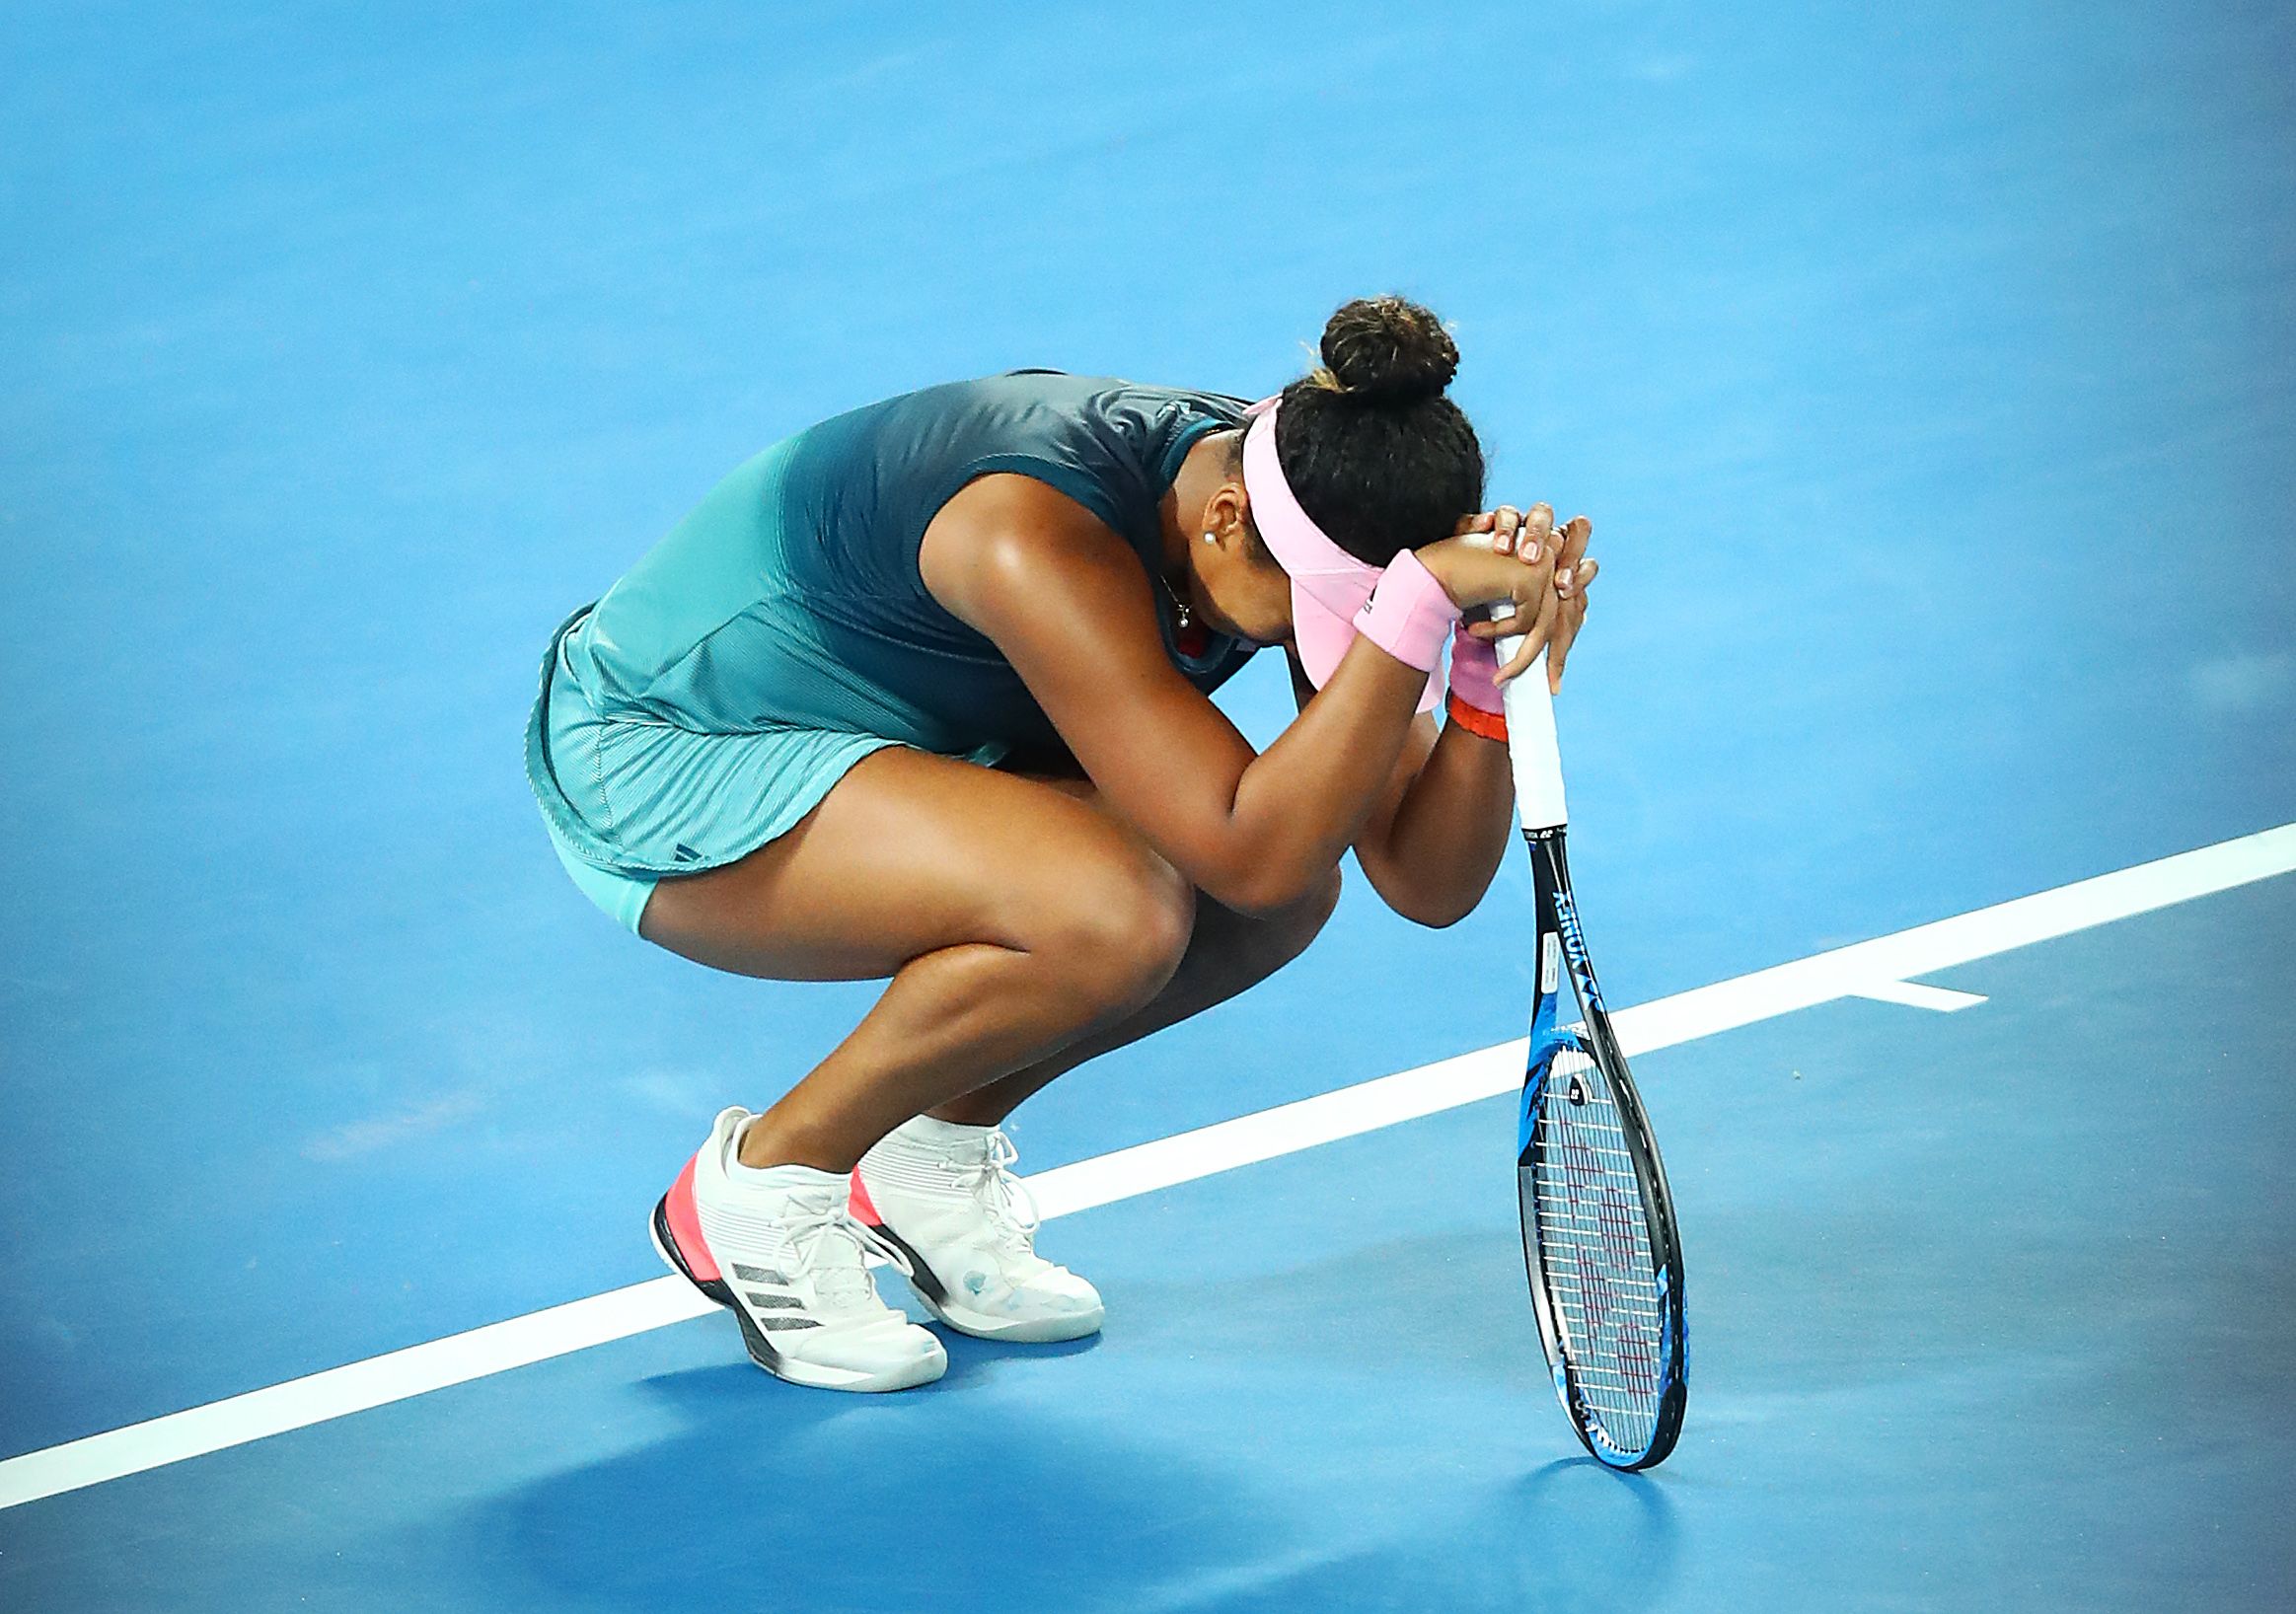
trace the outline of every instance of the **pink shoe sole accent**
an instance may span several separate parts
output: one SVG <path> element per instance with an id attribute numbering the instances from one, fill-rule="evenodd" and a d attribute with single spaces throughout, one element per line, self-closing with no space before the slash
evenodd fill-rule
<path id="1" fill-rule="evenodd" d="M 869 1197 L 857 1166 L 852 1173 L 850 1178 L 849 1212 L 866 1227 L 883 1227 L 883 1219 Z"/>
<path id="2" fill-rule="evenodd" d="M 679 1253 L 697 1282 L 716 1282 L 720 1276 L 703 1234 L 694 1196 L 695 1159 L 690 1158 L 665 1197 L 665 1210 L 670 1232 Z"/>

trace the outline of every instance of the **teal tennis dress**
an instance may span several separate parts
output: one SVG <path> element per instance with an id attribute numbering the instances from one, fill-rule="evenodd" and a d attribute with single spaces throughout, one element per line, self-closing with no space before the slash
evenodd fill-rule
<path id="1" fill-rule="evenodd" d="M 1206 434 L 1241 422 L 1243 403 L 1230 397 L 1044 371 L 1027 371 L 913 392 L 828 420 L 774 446 L 735 471 L 601 599 L 573 613 L 552 637 L 526 738 L 526 770 L 560 859 L 585 892 L 633 930 L 656 878 L 726 865 L 794 827 L 861 757 L 894 744 L 991 764 L 1014 749 L 1058 743 L 1051 722 L 996 644 L 934 602 L 919 573 L 921 540 L 938 509 L 970 480 L 993 472 L 1030 475 L 1080 502 L 1131 545 L 1150 572 L 1160 567 L 1160 504 L 1189 449 Z M 1255 648 L 1218 635 L 1177 643 L 1168 599 L 1156 590 L 1167 653 L 1198 689 L 1217 690 Z"/>

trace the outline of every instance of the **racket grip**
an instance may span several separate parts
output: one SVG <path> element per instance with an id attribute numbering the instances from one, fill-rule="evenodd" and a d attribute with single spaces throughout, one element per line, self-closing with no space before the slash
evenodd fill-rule
<path id="1" fill-rule="evenodd" d="M 1546 656 L 1544 651 L 1531 666 L 1502 687 L 1518 808 L 1522 829 L 1533 833 L 1564 827 L 1567 817 L 1557 735 L 1546 672 Z M 1495 645 L 1502 666 L 1509 662 L 1523 642 L 1520 635 L 1501 637 Z"/>

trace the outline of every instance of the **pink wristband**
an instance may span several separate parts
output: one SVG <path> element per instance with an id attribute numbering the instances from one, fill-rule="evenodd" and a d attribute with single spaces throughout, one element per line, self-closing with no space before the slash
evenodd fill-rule
<path id="1" fill-rule="evenodd" d="M 1369 601 L 1353 619 L 1356 631 L 1407 665 L 1431 673 L 1439 666 L 1443 647 L 1460 621 L 1460 612 L 1411 550 L 1400 550 L 1384 569 Z"/>
<path id="2" fill-rule="evenodd" d="M 1470 636 L 1463 624 L 1453 635 L 1449 679 L 1450 694 L 1463 703 L 1487 714 L 1500 715 L 1504 713 L 1504 697 L 1498 683 L 1499 662 L 1494 642 Z"/>

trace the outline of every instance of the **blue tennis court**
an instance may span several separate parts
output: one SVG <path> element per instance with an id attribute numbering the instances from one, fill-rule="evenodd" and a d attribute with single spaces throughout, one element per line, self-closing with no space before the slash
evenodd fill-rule
<path id="1" fill-rule="evenodd" d="M 0 26 L 0 1609 L 660 1609 L 703 1600 L 805 1610 L 2286 1608 L 2292 1599 L 2296 1053 L 2296 24 L 2268 7 L 1949 5 L 1870 12 L 1640 5 L 1257 8 L 1184 19 L 1008 7 L 770 16 L 737 9 L 19 6 Z M 879 989 L 721 976 L 636 941 L 581 899 L 553 855 L 516 759 L 543 646 L 734 465 L 806 422 L 923 384 L 1032 365 L 1263 395 L 1294 376 L 1335 303 L 1397 289 L 1452 321 L 1495 495 L 1590 512 L 1603 580 L 1559 707 L 1580 900 L 1674 1186 L 1689 1281 L 1690 1411 L 1675 1454 L 1639 1477 L 1589 1460 L 1556 1406 L 1525 1294 L 1510 1160 L 1529 969 L 1518 857 L 1471 918 L 1435 931 L 1393 917 L 1350 866 L 1339 913 L 1305 956 L 1239 999 L 1082 1067 L 1022 1108 L 1010 1130 L 1049 1211 L 1042 1242 L 1107 1297 L 1105 1332 L 1064 1347 L 947 1339 L 943 1380 L 885 1398 L 798 1390 L 756 1369 L 728 1317 L 695 1317 L 646 1242 L 644 1216 L 723 1103 L 764 1107 L 844 1037 Z M 1293 713 L 1281 662 L 1260 656 L 1219 701 L 1263 746 Z"/>

